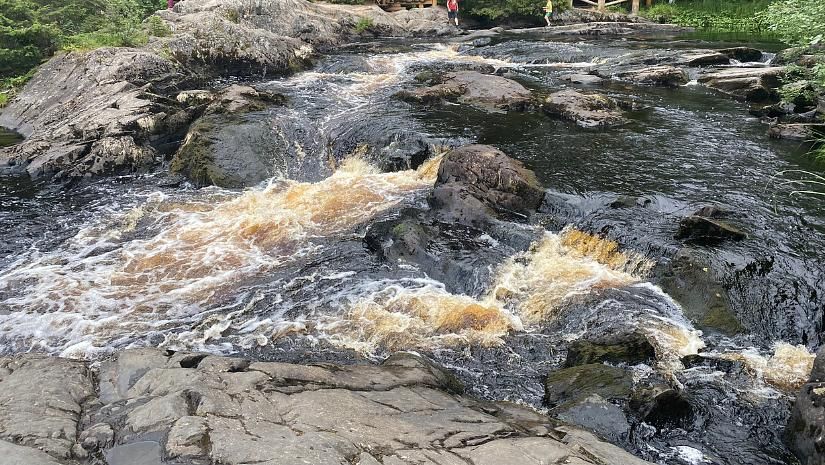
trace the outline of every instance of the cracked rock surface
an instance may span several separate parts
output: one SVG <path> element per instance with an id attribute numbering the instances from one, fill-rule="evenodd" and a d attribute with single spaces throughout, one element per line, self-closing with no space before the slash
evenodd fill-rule
<path id="1" fill-rule="evenodd" d="M 641 465 L 647 463 L 581 430 L 560 424 L 529 409 L 512 404 L 481 401 L 461 394 L 462 386 L 452 375 L 415 354 L 397 353 L 378 366 L 300 365 L 188 353 L 169 353 L 154 349 L 128 350 L 92 368 L 85 362 L 59 358 L 24 355 L 0 359 L 0 453 L 14 465 L 65 465 L 94 464 L 121 465 L 192 464 L 341 465 L 454 464 L 459 465 L 606 464 Z"/>

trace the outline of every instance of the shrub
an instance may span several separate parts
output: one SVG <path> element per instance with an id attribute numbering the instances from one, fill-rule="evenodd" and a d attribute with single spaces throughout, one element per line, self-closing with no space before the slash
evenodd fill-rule
<path id="1" fill-rule="evenodd" d="M 368 30 L 374 26 L 372 18 L 361 17 L 355 25 L 355 32 L 360 34 Z"/>
<path id="2" fill-rule="evenodd" d="M 776 32 L 786 43 L 803 45 L 823 41 L 825 36 L 825 1 L 819 0 L 781 0 L 771 4 L 767 9 L 764 15 L 769 25 L 769 30 Z"/>

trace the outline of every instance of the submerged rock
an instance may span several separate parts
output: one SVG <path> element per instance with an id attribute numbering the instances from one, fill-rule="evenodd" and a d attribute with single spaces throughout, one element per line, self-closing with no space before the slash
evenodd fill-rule
<path id="1" fill-rule="evenodd" d="M 672 259 L 658 266 L 654 271 L 654 283 L 658 284 L 663 290 L 681 305 L 685 316 L 702 329 L 715 331 L 732 336 L 743 331 L 743 327 L 732 310 L 727 291 L 707 260 L 702 257 L 699 251 L 683 248 Z"/>
<path id="2" fill-rule="evenodd" d="M 785 430 L 785 440 L 791 450 L 799 459 L 803 465 L 820 465 L 825 463 L 825 346 L 818 351 L 808 383 L 804 384 L 797 395 L 788 424 Z"/>
<path id="3" fill-rule="evenodd" d="M 573 83 L 573 84 L 596 85 L 601 83 L 605 80 L 598 76 L 590 74 L 582 74 L 577 73 L 573 74 L 567 74 L 560 77 L 561 80 Z"/>
<path id="4" fill-rule="evenodd" d="M 87 362 L 32 356 L 5 358 L 0 379 L 4 409 L 0 411 L 1 451 L 17 463 L 32 465 L 66 464 L 63 449 L 35 450 L 39 445 L 54 441 L 79 446 L 71 463 L 90 464 L 104 456 L 109 464 L 161 463 L 162 458 L 177 463 L 218 463 L 238 465 L 276 460 L 278 464 L 347 464 L 464 463 L 475 465 L 514 463 L 521 465 L 560 463 L 644 465 L 648 463 L 575 427 L 564 426 L 527 408 L 507 403 L 485 402 L 461 394 L 461 385 L 448 372 L 417 355 L 399 352 L 378 365 L 356 366 L 318 365 L 307 366 L 273 362 L 260 362 L 202 354 L 168 353 L 151 348 L 123 352 L 99 367 L 97 377 L 60 376 L 69 365 L 88 373 Z M 32 419 L 42 409 L 53 409 L 63 416 Z M 46 394 L 54 403 L 35 402 L 32 397 Z M 25 416 L 26 422 L 7 420 L 17 412 Z"/>
<path id="5" fill-rule="evenodd" d="M 633 365 L 650 362 L 656 358 L 656 353 L 654 347 L 643 334 L 637 333 L 611 334 L 599 338 L 581 339 L 572 342 L 568 348 L 565 366 L 570 367 L 595 363 L 625 363 Z"/>
<path id="6" fill-rule="evenodd" d="M 397 93 L 396 97 L 409 102 L 428 104 L 438 103 L 444 101 L 454 101 L 471 105 L 482 109 L 523 111 L 528 107 L 532 100 L 532 95 L 529 90 L 515 81 L 500 76 L 483 74 L 475 71 L 460 71 L 453 73 L 449 73 L 437 79 L 438 83 L 432 86 Z"/>
<path id="7" fill-rule="evenodd" d="M 734 240 L 741 240 L 747 238 L 746 233 L 724 221 L 704 216 L 696 215 L 692 215 L 681 219 L 679 226 L 679 230 L 676 237 L 680 239 L 686 239 L 699 244 L 715 244 L 729 239 Z"/>
<path id="8" fill-rule="evenodd" d="M 617 104 L 614 100 L 601 94 L 585 94 L 572 89 L 568 89 L 551 94 L 546 100 L 543 107 L 545 113 L 552 116 L 556 116 L 576 123 L 579 127 L 588 128 L 605 128 L 620 125 L 626 123 Z"/>

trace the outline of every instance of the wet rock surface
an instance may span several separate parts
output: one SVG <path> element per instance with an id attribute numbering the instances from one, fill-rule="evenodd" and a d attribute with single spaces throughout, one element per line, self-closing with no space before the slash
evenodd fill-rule
<path id="1" fill-rule="evenodd" d="M 74 52 L 57 56 L 42 67 L 15 99 L 0 112 L 0 125 L 22 133 L 27 139 L 14 147 L 0 149 L 0 174 L 26 174 L 35 179 L 73 180 L 85 177 L 147 171 L 176 150 L 189 126 L 199 115 L 199 106 L 186 99 L 176 100 L 178 92 L 202 88 L 206 81 L 223 76 L 250 76 L 261 78 L 287 74 L 308 67 L 317 50 L 337 44 L 354 35 L 355 25 L 360 18 L 369 18 L 377 33 L 398 36 L 455 34 L 455 30 L 434 19 L 442 11 L 414 11 L 396 15 L 385 12 L 376 6 L 349 7 L 311 3 L 303 0 L 271 0 L 266 2 L 194 0 L 157 13 L 173 32 L 171 37 L 154 39 L 142 49 L 106 48 L 88 52 Z"/>
<path id="2" fill-rule="evenodd" d="M 256 361 L 192 353 L 169 353 L 154 349 L 125 350 L 113 359 L 102 363 L 95 373 L 83 362 L 35 356 L 21 356 L 2 359 L 3 408 L 0 415 L 3 456 L 28 465 L 111 464 L 244 464 L 251 463 L 292 464 L 427 464 L 431 463 L 508 464 L 616 463 L 641 465 L 646 463 L 578 428 L 563 426 L 532 410 L 512 404 L 480 401 L 460 394 L 463 387 L 449 373 L 416 355 L 398 352 L 379 365 L 352 366 L 308 365 Z M 46 395 L 36 402 L 33 386 Z"/>
<path id="3" fill-rule="evenodd" d="M 500 76 L 483 74 L 475 71 L 461 71 L 454 73 L 449 73 L 436 79 L 437 83 L 434 86 L 399 92 L 396 96 L 403 100 L 416 103 L 430 104 L 439 103 L 443 101 L 454 101 L 471 105 L 483 109 L 520 111 L 526 109 L 531 102 L 532 98 L 530 91 L 520 84 L 512 80 Z"/>
<path id="4" fill-rule="evenodd" d="M 588 94 L 569 89 L 551 94 L 544 102 L 543 109 L 546 114 L 568 120 L 583 128 L 606 128 L 620 125 L 626 122 L 616 102 L 607 96 L 599 94 Z"/>
<path id="5" fill-rule="evenodd" d="M 735 68 L 711 71 L 703 74 L 699 77 L 699 82 L 711 88 L 740 99 L 754 102 L 767 101 L 775 98 L 777 89 L 780 85 L 780 80 L 785 68 L 779 67 L 768 67 L 764 68 Z"/>
<path id="6" fill-rule="evenodd" d="M 809 381 L 798 392 L 788 424 L 785 431 L 785 439 L 790 448 L 801 461 L 803 465 L 817 465 L 825 463 L 825 348 L 819 349 Z"/>
<path id="7" fill-rule="evenodd" d="M 672 66 L 655 66 L 626 72 L 619 74 L 617 78 L 635 83 L 645 85 L 654 85 L 668 87 L 676 87 L 686 84 L 689 80 L 687 73 L 683 69 Z"/>

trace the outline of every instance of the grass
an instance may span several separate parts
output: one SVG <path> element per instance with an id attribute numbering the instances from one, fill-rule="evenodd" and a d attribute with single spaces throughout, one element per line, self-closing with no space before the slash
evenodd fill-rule
<path id="1" fill-rule="evenodd" d="M 666 3 L 660 3 L 640 12 L 642 16 L 660 22 L 672 23 L 704 30 L 724 32 L 737 32 L 762 33 L 769 30 L 769 25 L 764 14 L 771 2 L 770 0 L 743 0 L 722 2 L 718 0 L 687 0 L 672 4 Z"/>
<path id="2" fill-rule="evenodd" d="M 355 25 L 355 32 L 360 34 L 370 29 L 374 26 L 373 20 L 371 18 L 361 17 Z"/>

